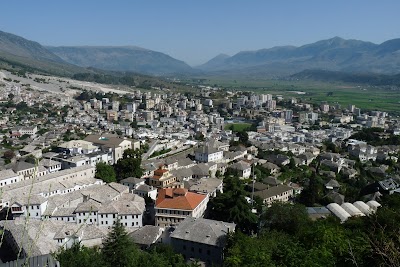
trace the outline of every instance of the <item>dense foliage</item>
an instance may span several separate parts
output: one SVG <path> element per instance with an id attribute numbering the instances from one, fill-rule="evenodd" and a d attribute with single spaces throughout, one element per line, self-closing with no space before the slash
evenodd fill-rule
<path id="1" fill-rule="evenodd" d="M 224 193 L 219 194 L 208 203 L 207 214 L 208 218 L 223 221 L 234 222 L 240 230 L 246 233 L 251 233 L 255 231 L 257 227 L 257 216 L 252 213 L 252 206 L 245 197 L 249 194 L 244 190 L 244 186 L 237 176 L 230 175 L 226 175 L 224 179 Z"/>
<path id="2" fill-rule="evenodd" d="M 332 216 L 326 219 L 311 221 L 306 214 L 304 206 L 298 205 L 274 203 L 261 217 L 261 228 L 258 236 L 248 236 L 238 232 L 231 236 L 226 251 L 224 266 L 394 266 L 400 266 L 400 229 L 397 224 L 400 219 L 400 195 L 392 195 L 384 198 L 383 205 L 375 215 L 348 219 L 347 223 L 340 224 L 338 220 Z"/>
<path id="3" fill-rule="evenodd" d="M 100 162 L 96 164 L 96 172 L 95 177 L 102 180 L 107 183 L 116 182 L 116 174 L 113 167 L 112 166 L 102 162 Z"/>
<path id="4" fill-rule="evenodd" d="M 118 161 L 114 166 L 115 171 L 117 175 L 117 180 L 119 181 L 126 178 L 131 177 L 141 177 L 143 174 L 143 170 L 141 167 L 141 156 L 143 152 L 142 150 L 138 150 L 128 149 L 124 151 L 123 158 L 118 160 Z"/>
<path id="5" fill-rule="evenodd" d="M 362 130 L 352 135 L 350 138 L 364 141 L 371 145 L 375 146 L 388 145 L 400 145 L 400 136 L 398 136 L 391 134 L 387 133 L 387 138 L 381 138 L 381 134 L 385 134 L 383 129 L 381 128 L 363 128 Z"/>

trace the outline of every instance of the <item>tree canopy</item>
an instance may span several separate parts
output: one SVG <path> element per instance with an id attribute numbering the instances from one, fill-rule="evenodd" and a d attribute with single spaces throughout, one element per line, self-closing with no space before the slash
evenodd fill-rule
<path id="1" fill-rule="evenodd" d="M 95 177 L 102 180 L 107 183 L 116 182 L 116 174 L 113 167 L 112 166 L 102 162 L 100 162 L 96 164 L 96 172 Z"/>

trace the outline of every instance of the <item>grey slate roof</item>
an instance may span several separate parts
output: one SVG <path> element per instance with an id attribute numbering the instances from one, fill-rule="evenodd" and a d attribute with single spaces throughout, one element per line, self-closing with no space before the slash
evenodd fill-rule
<path id="1" fill-rule="evenodd" d="M 251 168 L 251 165 L 246 162 L 242 161 L 238 161 L 240 162 L 235 163 L 230 166 L 230 168 L 243 171 L 243 170 L 247 170 L 247 169 Z"/>
<path id="2" fill-rule="evenodd" d="M 271 176 L 269 176 L 263 179 L 263 183 L 273 186 L 277 186 L 278 185 L 283 184 L 283 182 L 275 177 Z"/>
<path id="3" fill-rule="evenodd" d="M 279 186 L 272 187 L 268 189 L 261 191 L 255 192 L 254 195 L 256 195 L 262 198 L 262 199 L 266 199 L 274 196 L 279 195 L 290 190 L 294 190 L 290 187 L 285 185 L 277 185 Z"/>
<path id="4" fill-rule="evenodd" d="M 0 180 L 4 180 L 10 178 L 16 177 L 18 176 L 14 171 L 10 169 L 5 169 L 7 170 L 1 170 L 0 173 Z"/>
<path id="5" fill-rule="evenodd" d="M 218 247 L 225 247 L 226 237 L 228 233 L 234 231 L 236 225 L 234 223 L 230 223 L 200 218 L 187 217 L 182 221 L 171 235 L 171 238 L 179 239 Z"/>
<path id="6" fill-rule="evenodd" d="M 340 186 L 339 182 L 337 180 L 333 179 L 329 180 L 325 185 L 327 187 L 339 188 Z"/>
<path id="7" fill-rule="evenodd" d="M 156 243 L 162 232 L 162 230 L 160 227 L 151 225 L 147 225 L 143 227 L 129 234 L 129 235 L 133 240 L 133 242 L 140 245 L 144 245 L 149 246 L 155 243 Z"/>

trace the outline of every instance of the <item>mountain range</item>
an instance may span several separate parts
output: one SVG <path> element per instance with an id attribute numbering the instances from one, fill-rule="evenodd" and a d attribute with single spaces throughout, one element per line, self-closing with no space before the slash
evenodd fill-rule
<path id="1" fill-rule="evenodd" d="M 197 68 L 207 72 L 217 72 L 222 73 L 240 72 L 246 74 L 269 73 L 275 75 L 288 75 L 308 69 L 317 69 L 324 70 L 363 73 L 369 72 L 371 73 L 394 74 L 400 72 L 400 39 L 396 39 L 390 40 L 378 45 L 373 43 L 356 40 L 346 40 L 339 37 L 335 37 L 330 39 L 316 42 L 298 47 L 292 46 L 283 46 L 253 51 L 246 51 L 240 52 L 230 57 L 218 56 Z"/>
<path id="2" fill-rule="evenodd" d="M 134 72 L 157 75 L 166 75 L 176 73 L 192 73 L 193 69 L 187 64 L 163 53 L 133 46 L 123 46 L 119 47 L 111 46 L 61 46 L 59 47 L 45 47 L 51 52 L 66 62 L 83 67 L 92 67 L 105 70 Z"/>
<path id="3" fill-rule="evenodd" d="M 371 73 L 391 75 L 400 73 L 400 39 L 393 39 L 380 44 L 355 40 L 347 40 L 337 37 L 297 47 L 293 46 L 282 46 L 252 51 L 243 51 L 231 56 L 220 54 L 202 65 L 195 67 L 191 67 L 184 62 L 162 53 L 134 46 L 72 46 L 46 47 L 36 42 L 28 40 L 10 33 L 0 31 L 0 61 L 15 64 L 19 64 L 54 74 L 67 75 L 92 72 L 97 68 L 105 71 L 130 72 L 162 76 L 183 75 L 205 76 L 210 75 L 228 75 L 254 77 L 286 77 L 307 70 L 318 70 L 348 73 Z"/>

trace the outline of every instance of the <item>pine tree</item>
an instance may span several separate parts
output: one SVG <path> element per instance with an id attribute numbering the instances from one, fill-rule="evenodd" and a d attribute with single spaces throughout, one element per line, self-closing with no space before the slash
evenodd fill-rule
<path id="1" fill-rule="evenodd" d="M 123 267 L 138 266 L 139 257 L 140 252 L 128 235 L 125 229 L 121 224 L 118 219 L 103 244 L 102 255 L 104 260 L 108 266 L 113 267 Z"/>

